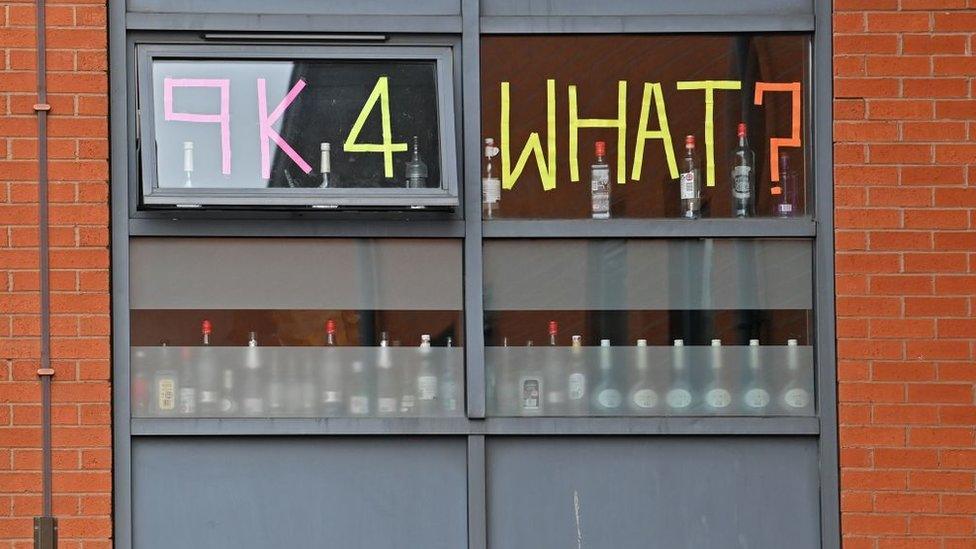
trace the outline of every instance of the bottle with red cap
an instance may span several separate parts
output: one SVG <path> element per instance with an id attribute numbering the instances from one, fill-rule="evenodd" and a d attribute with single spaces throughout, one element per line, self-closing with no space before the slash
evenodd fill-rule
<path id="1" fill-rule="evenodd" d="M 320 374 L 320 392 L 319 404 L 321 414 L 327 417 L 334 417 L 342 414 L 344 405 L 343 392 L 343 367 L 336 343 L 336 322 L 332 319 L 328 319 L 325 325 L 326 336 L 325 347 L 325 357 Z"/>
<path id="2" fill-rule="evenodd" d="M 199 414 L 205 417 L 214 417 L 219 411 L 219 393 L 220 389 L 217 363 L 209 347 L 211 341 L 212 325 L 210 321 L 205 319 L 201 324 L 202 347 L 200 351 L 199 380 Z"/>
<path id="3" fill-rule="evenodd" d="M 681 161 L 680 184 L 681 217 L 688 219 L 698 219 L 701 214 L 701 183 L 700 166 L 696 151 L 696 144 L 694 135 L 688 135 L 685 139 L 685 154 Z"/>
<path id="4" fill-rule="evenodd" d="M 748 145 L 747 128 L 746 123 L 739 123 L 737 129 L 737 146 L 733 149 L 731 171 L 731 184 L 732 212 L 735 217 L 751 217 L 755 215 L 755 154 Z"/>
<path id="5" fill-rule="evenodd" d="M 595 144 L 595 152 L 596 160 L 591 166 L 591 207 L 593 219 L 610 219 L 610 169 L 609 165 L 606 161 L 606 143 L 598 140 Z"/>
<path id="6" fill-rule="evenodd" d="M 548 322 L 549 346 L 546 350 L 545 359 L 543 387 L 545 388 L 544 410 L 547 415 L 556 416 L 565 414 L 567 395 L 567 376 L 565 356 L 557 347 L 558 323 L 554 319 Z"/>

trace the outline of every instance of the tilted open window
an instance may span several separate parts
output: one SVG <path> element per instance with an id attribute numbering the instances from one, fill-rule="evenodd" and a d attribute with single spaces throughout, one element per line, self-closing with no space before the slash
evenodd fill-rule
<path id="1" fill-rule="evenodd" d="M 386 45 L 312 47 L 142 45 L 137 48 L 140 79 L 140 150 L 143 206 L 151 207 L 255 207 L 380 208 L 453 207 L 458 204 L 452 54 L 450 46 L 414 46 Z"/>

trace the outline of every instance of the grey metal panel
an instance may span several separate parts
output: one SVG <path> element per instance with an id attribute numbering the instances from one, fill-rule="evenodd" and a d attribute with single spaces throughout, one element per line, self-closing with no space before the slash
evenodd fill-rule
<path id="1" fill-rule="evenodd" d="M 463 0 L 464 31 L 462 36 L 463 98 L 464 135 L 463 140 L 464 163 L 463 176 L 463 198 L 466 226 L 464 252 L 465 334 L 467 338 L 466 370 L 467 406 L 468 417 L 483 418 L 485 414 L 484 327 L 482 294 L 483 290 L 481 187 L 480 70 L 479 0 Z"/>
<path id="2" fill-rule="evenodd" d="M 702 219 L 691 221 L 672 219 L 618 219 L 610 221 L 586 219 L 560 220 L 497 220 L 484 223 L 484 235 L 489 238 L 511 238 L 534 237 L 547 238 L 622 237 L 688 237 L 714 237 L 718 238 L 747 237 L 782 238 L 813 237 L 816 233 L 816 223 L 810 218 L 801 218 L 788 220 L 768 218 L 747 219 Z"/>
<path id="3" fill-rule="evenodd" d="M 819 549 L 817 440 L 812 438 L 674 438 L 660 439 L 632 438 L 505 438 L 488 440 L 489 547 L 500 549 L 534 549 L 538 547 L 689 548 L 764 548 Z"/>
<path id="4" fill-rule="evenodd" d="M 307 33 L 312 32 L 318 33 L 329 32 L 347 33 L 354 32 L 362 33 L 393 32 L 408 33 L 460 33 L 460 17 L 453 15 L 290 15 L 223 13 L 194 14 L 180 13 L 152 13 L 130 12 L 126 22 L 130 30 L 158 30 L 237 31 Z"/>
<path id="5" fill-rule="evenodd" d="M 839 477 L 835 313 L 834 268 L 834 225 L 832 127 L 832 100 L 833 94 L 832 61 L 832 16 L 830 2 L 817 2 L 817 33 L 814 38 L 814 93 L 815 115 L 814 139 L 815 211 L 819 222 L 815 254 L 816 288 L 816 331 L 817 393 L 818 409 L 821 421 L 821 434 L 819 443 L 821 534 L 824 548 L 837 548 L 841 547 Z"/>
<path id="6" fill-rule="evenodd" d="M 408 2 L 391 2 L 387 0 L 357 0 L 353 2 L 346 0 L 288 0 L 271 3 L 261 0 L 210 0 L 203 2 L 192 0 L 126 0 L 127 11 L 157 13 L 163 12 L 178 13 L 278 14 L 320 15 L 457 15 L 460 11 L 460 0 L 412 0 Z"/>
<path id="7" fill-rule="evenodd" d="M 615 0 L 607 2 L 593 2 L 589 0 L 560 0 L 555 2 L 550 0 L 481 0 L 481 13 L 485 16 L 654 16 L 681 15 L 697 16 L 716 15 L 726 16 L 745 15 L 813 16 L 814 9 L 813 0 L 754 0 L 731 2 L 724 0 L 686 0 L 679 2 L 649 2 L 645 0 Z"/>
<path id="8" fill-rule="evenodd" d="M 274 547 L 340 547 L 352 549 L 456 549 L 466 544 L 466 439 L 360 438 L 296 438 L 280 439 L 246 438 L 194 439 L 152 437 L 133 440 L 133 460 L 138 464 L 133 479 L 134 543 L 140 549 L 166 548 L 263 549 Z"/>
<path id="9" fill-rule="evenodd" d="M 468 549 L 486 549 L 487 542 L 486 489 L 485 437 L 476 435 L 468 437 L 467 457 L 468 465 Z"/>
<path id="10" fill-rule="evenodd" d="M 686 435 L 703 436 L 726 435 L 817 435 L 820 431 L 820 421 L 814 417 L 617 417 L 560 418 L 525 417 L 521 418 L 490 418 L 482 420 L 471 420 L 464 418 L 398 418 L 394 419 L 356 418 L 313 419 L 307 418 L 247 419 L 182 419 L 178 418 L 148 419 L 135 418 L 131 420 L 132 435 L 161 436 L 217 436 L 240 435 L 284 436 L 297 435 L 395 435 L 440 436 L 463 435 L 532 435 L 547 436 L 578 435 L 601 436 L 624 435 Z"/>
<path id="11" fill-rule="evenodd" d="M 548 33 L 666 33 L 717 32 L 790 32 L 813 31 L 815 19 L 810 15 L 758 15 L 710 15 L 614 16 L 610 17 L 590 16 L 490 16 L 482 18 L 482 33 L 489 34 Z M 602 6 L 606 3 L 594 3 L 593 6 Z"/>
<path id="12" fill-rule="evenodd" d="M 465 227 L 463 222 L 451 220 L 438 221 L 354 220 L 314 220 L 310 219 L 296 220 L 283 219 L 273 220 L 242 219 L 236 220 L 219 220 L 143 218 L 137 218 L 129 220 L 129 232 L 131 236 L 238 237 L 348 237 L 393 238 L 441 237 L 463 238 Z"/>
<path id="13" fill-rule="evenodd" d="M 453 240 L 431 239 L 373 240 L 243 239 L 141 238 L 132 241 L 130 266 L 132 270 L 131 307 L 135 309 L 205 309 L 209 308 L 306 309 L 376 309 L 459 310 L 461 306 L 461 264 L 460 243 Z"/>
<path id="14" fill-rule="evenodd" d="M 485 245 L 485 308 L 492 310 L 653 309 L 812 309 L 812 249 L 809 241 L 775 240 L 551 240 L 546 241 L 513 239 L 488 241 Z M 589 275 L 587 256 L 596 258 L 606 279 L 616 281 L 612 291 L 600 291 Z"/>

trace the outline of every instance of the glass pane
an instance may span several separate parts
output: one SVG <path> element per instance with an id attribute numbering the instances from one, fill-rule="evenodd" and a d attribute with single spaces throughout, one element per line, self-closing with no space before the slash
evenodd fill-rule
<path id="1" fill-rule="evenodd" d="M 435 239 L 218 239 L 142 238 L 131 241 L 130 262 L 132 409 L 133 417 L 220 417 L 463 416 L 463 354 L 461 274 L 461 247 L 459 241 Z"/>
<path id="2" fill-rule="evenodd" d="M 442 187 L 436 63 L 432 60 L 222 60 L 154 60 L 152 68 L 157 179 L 159 188 L 198 189 L 361 189 L 438 189 Z"/>
<path id="3" fill-rule="evenodd" d="M 764 216 L 801 217 L 807 210 L 810 36 L 797 34 L 707 35 L 494 35 L 481 38 L 482 126 L 486 145 L 483 157 L 484 214 L 486 218 L 653 218 Z"/>
<path id="4" fill-rule="evenodd" d="M 812 290 L 812 246 L 808 240 L 666 239 L 542 240 L 487 240 L 484 247 L 486 364 L 489 412 L 494 415 L 813 415 Z"/>

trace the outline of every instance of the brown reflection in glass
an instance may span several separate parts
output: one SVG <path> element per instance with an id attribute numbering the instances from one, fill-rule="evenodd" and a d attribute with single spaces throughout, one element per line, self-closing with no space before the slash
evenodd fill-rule
<path id="1" fill-rule="evenodd" d="M 687 345 L 708 345 L 711 339 L 721 339 L 724 345 L 746 345 L 750 339 L 757 338 L 762 345 L 785 345 L 788 339 L 797 339 L 800 345 L 808 345 L 811 339 L 812 311 L 795 309 L 779 310 L 558 310 L 536 311 L 485 311 L 485 345 L 500 346 L 507 340 L 509 346 L 524 346 L 529 339 L 536 345 L 547 345 L 549 341 L 548 328 L 550 320 L 558 323 L 557 345 L 570 345 L 572 335 L 581 335 L 584 345 L 599 345 L 600 339 L 609 338 L 613 345 L 634 344 L 638 338 L 648 339 L 648 345 L 671 345 L 674 339 L 683 339 Z"/>
<path id="2" fill-rule="evenodd" d="M 319 346 L 325 343 L 325 324 L 330 319 L 335 320 L 337 329 L 336 337 L 338 345 L 361 346 L 379 345 L 382 332 L 387 332 L 391 345 L 416 346 L 420 344 L 421 334 L 430 334 L 434 346 L 444 346 L 449 336 L 454 346 L 463 346 L 460 311 L 452 310 L 271 310 L 243 309 L 237 310 L 137 309 L 131 311 L 131 346 L 154 346 L 164 344 L 179 346 L 201 345 L 201 323 L 208 319 L 212 326 L 210 344 L 216 346 L 243 346 L 248 344 L 249 333 L 253 331 L 260 346 Z"/>
<path id="3" fill-rule="evenodd" d="M 646 140 L 640 180 L 631 180 L 644 83 L 661 83 L 676 161 L 681 161 L 685 134 L 696 135 L 703 179 L 705 175 L 704 92 L 700 90 L 677 91 L 677 81 L 742 80 L 742 91 L 714 91 L 715 187 L 702 186 L 702 217 L 728 217 L 731 213 L 729 170 L 738 122 L 747 122 L 750 145 L 756 155 L 757 216 L 775 215 L 775 202 L 770 193 L 769 138 L 791 136 L 792 108 L 790 93 L 766 93 L 763 105 L 753 105 L 755 82 L 802 82 L 804 95 L 803 148 L 785 148 L 799 180 L 798 216 L 805 212 L 805 189 L 809 79 L 809 37 L 801 34 L 702 35 L 553 35 L 483 36 L 481 42 L 482 132 L 500 142 L 500 82 L 510 82 L 510 149 L 513 168 L 531 133 L 538 131 L 543 151 L 547 153 L 547 79 L 555 79 L 556 151 L 556 189 L 544 191 L 534 156 L 530 157 L 513 190 L 503 190 L 498 218 L 590 218 L 589 166 L 594 162 L 594 141 L 605 140 L 611 172 L 611 216 L 621 218 L 679 217 L 678 183 L 670 177 L 661 139 Z M 579 133 L 579 182 L 570 182 L 568 85 L 577 85 L 579 118 L 617 118 L 617 83 L 622 80 L 627 82 L 626 184 L 617 184 L 617 128 L 580 128 Z M 657 113 L 652 101 L 647 130 L 658 131 Z M 496 169 L 501 168 L 500 157 L 495 159 Z"/>

